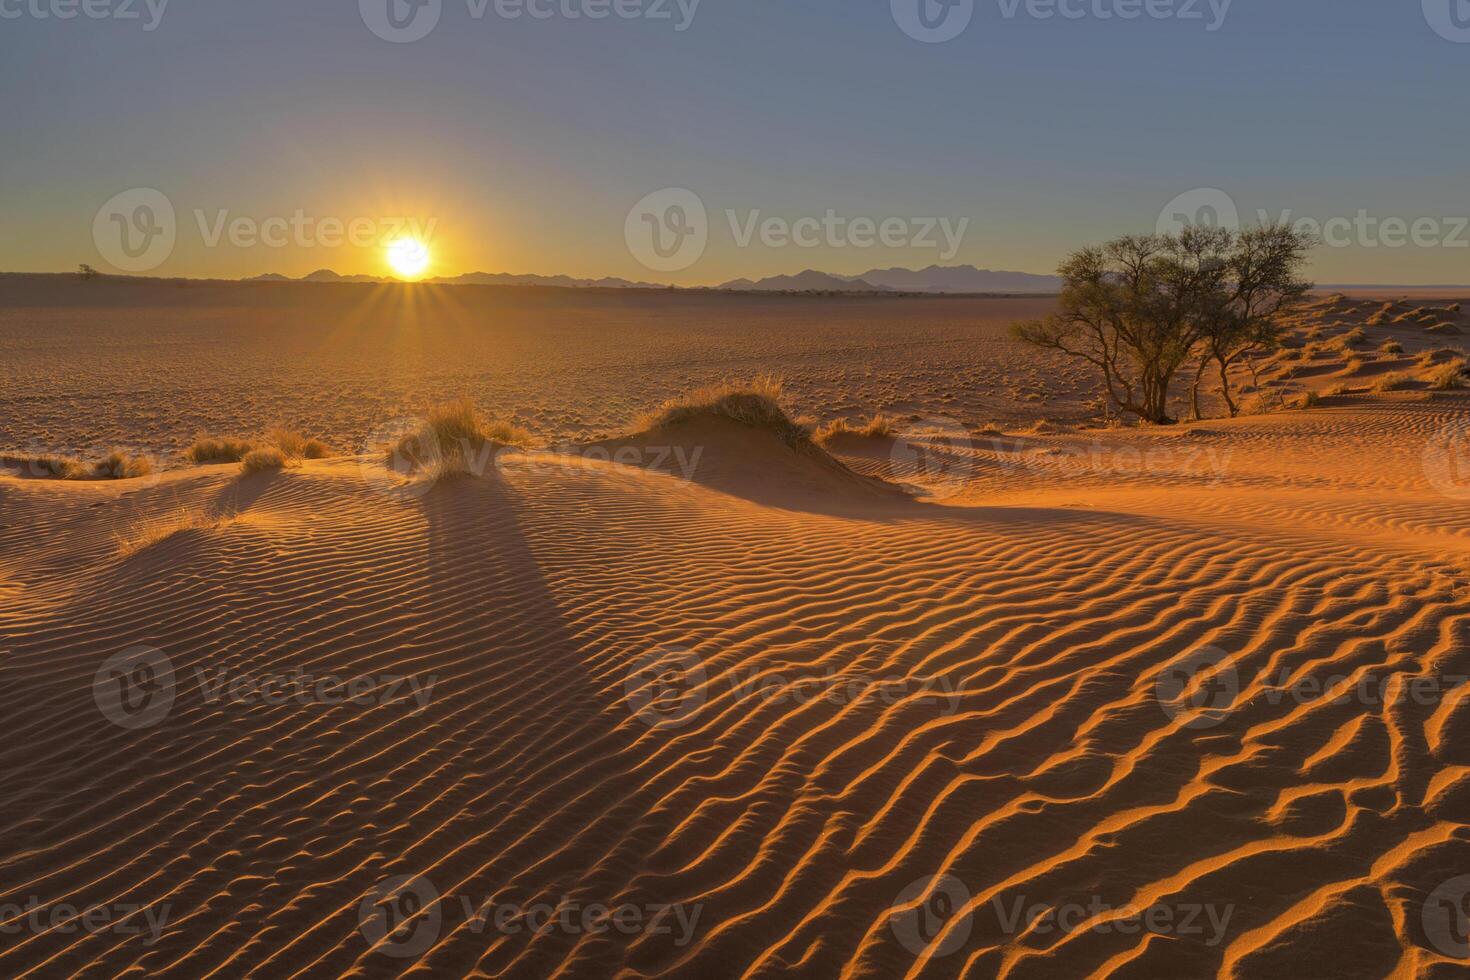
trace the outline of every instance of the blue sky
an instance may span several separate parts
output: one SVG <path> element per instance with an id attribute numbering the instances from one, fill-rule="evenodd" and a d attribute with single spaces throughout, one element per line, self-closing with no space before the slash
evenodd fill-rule
<path id="1" fill-rule="evenodd" d="M 169 3 L 154 20 L 143 0 L 126 0 L 139 18 L 53 16 L 68 0 L 0 0 L 0 222 L 0 269 L 37 272 L 110 265 L 93 232 L 100 207 L 133 187 L 158 189 L 175 209 L 176 240 L 154 274 L 232 276 L 313 271 L 382 272 L 382 243 L 405 218 L 428 230 L 435 274 L 503 270 L 700 283 L 816 268 L 852 274 L 877 266 L 957 262 L 1044 273 L 1070 248 L 1123 232 L 1152 230 L 1169 200 L 1196 187 L 1224 190 L 1248 224 L 1258 214 L 1360 220 L 1352 234 L 1316 253 L 1312 273 L 1321 282 L 1470 283 L 1470 196 L 1465 187 L 1470 44 L 1434 27 L 1434 0 L 1233 0 L 1152 0 L 1164 17 L 1102 18 L 1144 0 L 1064 0 L 1077 18 L 1035 16 L 1049 7 L 979 0 L 964 32 L 940 44 L 909 37 L 888 0 L 701 0 L 689 16 L 674 0 L 618 0 L 640 16 L 570 19 L 613 0 L 542 0 L 551 17 L 472 15 L 471 0 L 444 0 L 433 31 L 408 44 L 377 37 L 356 0 Z M 648 268 L 627 241 L 629 209 L 660 188 L 688 188 L 706 208 L 707 244 L 696 260 L 670 272 Z M 885 243 L 823 232 L 809 248 L 760 234 L 743 245 L 734 229 L 753 220 L 789 224 L 831 212 L 844 221 L 900 222 L 908 230 Z M 918 235 L 925 218 L 967 223 L 957 250 Z M 249 225 L 299 215 L 298 226 L 279 246 L 250 237 Z M 328 221 L 379 223 L 345 246 L 318 230 Z M 1421 222 L 1418 243 L 1380 232 L 1382 221 Z M 240 218 L 246 234 L 210 240 L 209 229 Z"/>

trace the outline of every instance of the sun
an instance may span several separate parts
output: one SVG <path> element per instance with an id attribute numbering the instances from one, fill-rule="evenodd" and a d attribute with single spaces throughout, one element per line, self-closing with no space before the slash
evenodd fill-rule
<path id="1" fill-rule="evenodd" d="M 398 239 L 388 244 L 386 254 L 388 263 L 398 275 L 404 278 L 416 278 L 426 270 L 430 261 L 430 254 L 426 245 L 416 238 L 407 237 Z"/>

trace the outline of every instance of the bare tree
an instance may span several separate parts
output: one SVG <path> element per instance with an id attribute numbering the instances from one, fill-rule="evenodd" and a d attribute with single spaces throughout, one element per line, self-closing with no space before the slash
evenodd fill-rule
<path id="1" fill-rule="evenodd" d="M 1231 232 L 1220 228 L 1190 227 L 1173 236 L 1124 236 L 1099 247 L 1087 247 L 1072 254 L 1058 269 L 1064 283 L 1059 300 L 1060 312 L 1045 319 L 1017 323 L 1012 330 L 1020 340 L 1087 360 L 1100 370 L 1108 396 L 1121 409 L 1153 424 L 1173 424 L 1167 410 L 1173 377 L 1196 350 L 1207 324 L 1217 315 L 1229 267 L 1224 260 L 1234 242 Z"/>
<path id="2" fill-rule="evenodd" d="M 99 274 L 94 268 L 87 264 L 81 264 L 78 271 L 79 277 L 84 281 L 96 278 Z"/>

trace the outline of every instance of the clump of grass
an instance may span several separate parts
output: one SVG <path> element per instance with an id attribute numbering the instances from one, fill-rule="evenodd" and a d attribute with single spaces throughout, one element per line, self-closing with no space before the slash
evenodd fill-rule
<path id="1" fill-rule="evenodd" d="M 1466 375 L 1470 368 L 1465 359 L 1460 358 L 1438 366 L 1426 378 L 1431 389 L 1440 391 L 1461 389 L 1466 386 Z"/>
<path id="2" fill-rule="evenodd" d="M 153 469 L 151 462 L 145 457 L 129 455 L 120 451 L 113 451 L 106 457 L 92 466 L 92 476 L 97 479 L 131 479 L 144 477 L 152 473 Z"/>
<path id="3" fill-rule="evenodd" d="M 874 439 L 891 437 L 895 430 L 893 423 L 884 415 L 878 413 L 865 422 L 853 422 L 845 418 L 836 419 L 820 427 L 813 437 L 818 443 L 827 443 L 842 435 L 847 435 Z"/>
<path id="4" fill-rule="evenodd" d="M 1426 332 L 1436 335 L 1459 335 L 1463 332 L 1455 325 L 1448 322 L 1441 322 L 1431 324 L 1426 327 Z"/>
<path id="5" fill-rule="evenodd" d="M 1403 353 L 1403 347 L 1398 341 L 1390 339 L 1386 341 L 1379 347 L 1379 351 L 1386 354 L 1396 354 Z"/>
<path id="6" fill-rule="evenodd" d="M 723 417 L 741 424 L 774 431 L 792 446 L 811 443 L 810 429 L 791 420 L 780 404 L 783 391 L 780 381 L 767 374 L 745 384 L 729 383 L 703 388 L 669 400 L 639 421 L 638 428 L 644 430 L 682 426 L 702 417 Z"/>
<path id="7" fill-rule="evenodd" d="M 47 475 L 53 478 L 68 480 L 84 479 L 88 474 L 88 468 L 75 458 L 52 455 L 43 455 L 23 462 L 31 467 L 32 472 Z"/>
<path id="8" fill-rule="evenodd" d="M 296 430 L 279 427 L 267 433 L 264 438 L 265 443 L 278 449 L 288 458 L 297 460 L 326 458 L 329 454 L 328 447 L 320 440 L 306 437 Z"/>
<path id="9" fill-rule="evenodd" d="M 1360 373 L 1365 365 L 1365 361 L 1361 356 L 1353 355 L 1345 361 L 1343 373 L 1348 376 L 1352 376 Z"/>
<path id="10" fill-rule="evenodd" d="M 1317 392 L 1309 390 L 1292 398 L 1287 404 L 1294 409 L 1305 409 L 1314 407 L 1320 404 L 1321 398 Z"/>
<path id="11" fill-rule="evenodd" d="M 1405 389 L 1412 383 L 1412 379 L 1401 371 L 1380 376 L 1373 384 L 1371 390 L 1375 393 L 1383 393 Z"/>
<path id="12" fill-rule="evenodd" d="M 199 436 L 185 453 L 185 458 L 190 462 L 201 465 L 232 463 L 240 462 L 255 447 L 252 442 L 242 439 Z"/>
<path id="13" fill-rule="evenodd" d="M 181 506 L 176 511 L 143 519 L 130 526 L 126 531 L 114 534 L 119 557 L 127 557 L 182 532 L 192 530 L 210 530 L 222 527 L 235 519 L 234 513 L 211 516 L 201 509 Z"/>
<path id="14" fill-rule="evenodd" d="M 1305 332 L 1305 338 L 1309 340 L 1319 340 L 1323 335 L 1323 329 L 1320 325 L 1316 325 L 1309 328 Z"/>
<path id="15" fill-rule="evenodd" d="M 1320 392 L 1321 397 L 1337 397 L 1346 394 L 1348 389 L 1346 385 L 1341 383 L 1337 383 L 1326 388 Z"/>
<path id="16" fill-rule="evenodd" d="M 429 472 L 436 478 L 456 473 L 478 472 L 487 458 L 486 450 L 499 446 L 528 446 L 532 441 L 531 434 L 509 423 L 484 418 L 469 398 L 440 404 L 430 409 L 422 425 L 410 432 L 388 447 L 386 464 L 390 469 L 402 473 L 418 471 Z"/>
<path id="17" fill-rule="evenodd" d="M 247 475 L 284 469 L 289 463 L 288 457 L 279 449 L 274 447 L 265 447 L 251 450 L 241 461 L 241 473 Z"/>

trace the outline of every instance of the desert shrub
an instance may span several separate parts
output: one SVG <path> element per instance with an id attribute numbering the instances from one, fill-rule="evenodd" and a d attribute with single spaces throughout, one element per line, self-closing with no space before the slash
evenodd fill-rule
<path id="1" fill-rule="evenodd" d="M 818 428 L 813 437 L 817 442 L 826 443 L 841 435 L 849 435 L 867 438 L 885 438 L 894 435 L 894 425 L 884 414 L 873 415 L 867 422 L 853 422 L 845 418 L 836 419 Z M 807 427 L 802 420 L 798 420 L 798 424 Z"/>
<path id="2" fill-rule="evenodd" d="M 779 402 L 783 393 L 780 381 L 771 376 L 762 376 L 747 384 L 729 383 L 703 388 L 669 400 L 639 421 L 639 429 L 652 429 L 681 426 L 702 417 L 723 417 L 742 424 L 775 432 L 792 445 L 811 442 L 810 430 L 791 420 Z"/>
<path id="3" fill-rule="evenodd" d="M 1426 328 L 1426 332 L 1436 335 L 1459 335 L 1463 332 L 1452 323 L 1444 322 L 1430 324 Z"/>
<path id="4" fill-rule="evenodd" d="M 1309 390 L 1296 396 L 1289 401 L 1289 406 L 1294 409 L 1304 409 L 1314 407 L 1320 404 L 1320 397 L 1318 393 L 1314 391 Z"/>
<path id="5" fill-rule="evenodd" d="M 240 462 L 254 447 L 253 443 L 242 439 L 199 436 L 185 453 L 185 458 L 190 462 L 201 465 Z"/>
<path id="6" fill-rule="evenodd" d="M 1323 335 L 1323 328 L 1319 325 L 1310 327 L 1306 330 L 1304 335 L 1307 340 L 1319 340 Z"/>
<path id="7" fill-rule="evenodd" d="M 1432 390 L 1453 390 L 1463 388 L 1466 384 L 1467 362 L 1463 359 L 1458 359 L 1442 364 L 1432 370 L 1426 378 Z"/>
<path id="8" fill-rule="evenodd" d="M 149 475 L 153 469 L 151 462 L 146 457 L 132 456 L 120 451 L 113 451 L 106 457 L 92 466 L 92 475 L 98 479 L 130 479 L 143 477 Z"/>
<path id="9" fill-rule="evenodd" d="M 1322 397 L 1336 397 L 1346 394 L 1347 390 L 1347 386 L 1341 383 L 1337 383 L 1324 389 L 1320 393 Z"/>
<path id="10" fill-rule="evenodd" d="M 1378 351 L 1388 354 L 1396 354 L 1403 353 L 1403 348 L 1401 344 L 1395 340 L 1386 340 L 1380 347 Z"/>
<path id="11" fill-rule="evenodd" d="M 1412 379 L 1401 371 L 1384 375 L 1376 380 L 1373 384 L 1371 390 L 1376 393 L 1383 393 L 1405 389 L 1412 383 Z"/>
<path id="12" fill-rule="evenodd" d="M 145 518 L 135 523 L 124 531 L 114 534 L 119 557 L 127 557 L 184 531 L 217 529 L 233 521 L 237 515 L 229 513 L 213 516 L 198 508 L 181 506 L 177 510 Z"/>
<path id="13" fill-rule="evenodd" d="M 241 472 L 246 475 L 284 469 L 290 461 L 280 449 L 273 447 L 263 447 L 251 451 L 241 460 Z"/>
<path id="14" fill-rule="evenodd" d="M 305 437 L 296 430 L 279 427 L 267 433 L 263 440 L 269 445 L 276 447 L 287 457 L 293 459 L 321 459 L 330 455 L 327 446 L 319 440 Z"/>
<path id="15" fill-rule="evenodd" d="M 435 478 L 455 473 L 467 473 L 479 470 L 487 451 L 499 446 L 528 446 L 532 441 L 531 434 L 509 423 L 484 418 L 470 399 L 466 398 L 433 406 L 419 427 L 388 447 L 387 466 L 397 471 L 423 471 L 431 473 Z"/>

